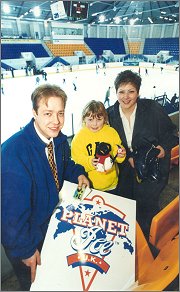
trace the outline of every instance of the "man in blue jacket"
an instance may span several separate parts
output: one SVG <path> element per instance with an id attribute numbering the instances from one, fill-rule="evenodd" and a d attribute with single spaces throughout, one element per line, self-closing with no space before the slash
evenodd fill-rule
<path id="1" fill-rule="evenodd" d="M 33 111 L 33 119 L 20 131 L 15 134 L 2 144 L 2 241 L 6 254 L 12 265 L 20 283 L 22 290 L 29 290 L 31 283 L 35 280 L 36 266 L 41 264 L 40 253 L 47 229 L 50 218 L 59 200 L 59 190 L 62 188 L 64 179 L 78 184 L 79 188 L 83 186 L 89 186 L 89 182 L 85 175 L 84 168 L 80 165 L 74 163 L 70 156 L 70 151 L 66 136 L 61 131 L 64 124 L 64 114 L 67 97 L 64 91 L 56 85 L 44 84 L 35 89 L 31 96 Z M 54 150 L 54 158 L 57 171 L 58 183 L 58 188 L 55 180 L 48 159 L 48 150 L 47 145 L 52 142 Z"/>

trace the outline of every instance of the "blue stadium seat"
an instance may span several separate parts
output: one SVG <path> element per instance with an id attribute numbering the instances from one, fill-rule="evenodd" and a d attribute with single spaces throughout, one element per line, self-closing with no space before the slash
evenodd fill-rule
<path id="1" fill-rule="evenodd" d="M 143 54 L 148 55 L 154 55 L 158 53 L 158 52 L 162 50 L 166 50 L 169 51 L 169 54 L 175 56 L 179 56 L 179 39 L 177 38 L 154 38 L 148 39 L 148 37 L 145 41 L 144 47 Z"/>
<path id="2" fill-rule="evenodd" d="M 90 48 L 94 53 L 94 54 L 98 56 L 103 54 L 103 50 L 110 50 L 115 54 L 126 54 L 123 39 L 121 38 L 117 39 L 113 38 L 85 38 L 84 40 L 85 42 Z"/>
<path id="3" fill-rule="evenodd" d="M 47 52 L 41 44 L 24 44 L 20 43 L 22 44 L 1 44 L 1 58 L 2 60 L 9 59 L 16 59 L 21 58 L 21 52 L 31 52 L 33 53 L 35 57 L 49 57 L 49 55 Z"/>

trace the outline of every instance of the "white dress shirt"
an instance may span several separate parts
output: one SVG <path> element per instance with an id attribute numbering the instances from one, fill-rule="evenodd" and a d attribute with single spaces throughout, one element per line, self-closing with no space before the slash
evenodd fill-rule
<path id="1" fill-rule="evenodd" d="M 130 117 L 130 121 L 129 122 L 122 110 L 120 105 L 119 104 L 120 117 L 121 117 L 124 129 L 127 142 L 128 147 L 132 152 L 132 138 L 134 126 L 136 112 L 137 106 L 137 104 L 136 104 L 134 109 Z"/>
<path id="2" fill-rule="evenodd" d="M 47 145 L 49 145 L 50 142 L 52 142 L 53 146 L 53 150 L 54 150 L 54 143 L 53 138 L 51 138 L 49 139 L 42 135 L 38 129 L 34 121 L 34 126 L 37 133 L 41 140 Z M 45 153 L 48 159 L 48 149 L 49 148 L 45 147 Z M 54 160 L 56 164 L 55 154 L 55 151 L 52 152 L 54 153 Z"/>

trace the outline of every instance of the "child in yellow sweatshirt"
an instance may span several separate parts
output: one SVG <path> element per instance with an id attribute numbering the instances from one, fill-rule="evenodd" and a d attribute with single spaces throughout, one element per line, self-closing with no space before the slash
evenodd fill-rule
<path id="1" fill-rule="evenodd" d="M 71 144 L 71 151 L 72 159 L 77 163 L 83 165 L 94 188 L 102 191 L 106 191 L 111 193 L 116 194 L 117 190 L 116 190 L 118 182 L 119 169 L 118 168 L 117 163 L 121 163 L 125 160 L 126 154 L 126 150 L 122 145 L 121 140 L 116 130 L 108 125 L 108 119 L 107 115 L 106 110 L 102 102 L 93 100 L 92 99 L 85 107 L 82 114 L 82 122 L 83 126 L 80 130 L 74 137 Z"/>

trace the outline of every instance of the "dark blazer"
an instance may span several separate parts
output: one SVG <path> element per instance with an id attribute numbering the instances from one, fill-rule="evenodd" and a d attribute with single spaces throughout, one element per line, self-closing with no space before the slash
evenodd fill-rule
<path id="1" fill-rule="evenodd" d="M 168 151 L 177 144 L 177 138 L 175 135 L 176 130 L 176 126 L 174 125 L 169 117 L 164 110 L 162 106 L 159 105 L 156 101 L 145 99 L 139 99 L 137 102 L 137 108 L 134 127 L 132 141 L 132 147 L 140 146 L 144 142 L 143 138 L 145 138 L 156 145 L 161 145 L 165 151 Z M 117 100 L 116 103 L 112 106 L 107 109 L 110 125 L 115 128 L 121 137 L 123 143 L 127 149 L 127 143 L 123 126 L 119 110 L 119 103 Z"/>
<path id="2" fill-rule="evenodd" d="M 163 180 L 167 181 L 169 173 L 170 157 L 170 152 L 171 148 L 178 144 L 178 139 L 176 135 L 176 127 L 171 120 L 164 110 L 162 106 L 155 101 L 147 99 L 138 99 L 133 133 L 132 140 L 132 148 L 134 149 L 139 146 L 143 145 L 145 142 L 144 138 L 148 140 L 156 146 L 161 145 L 164 149 L 166 153 L 165 158 L 160 159 L 160 164 L 162 175 Z M 124 168 L 129 172 L 129 166 L 127 162 L 128 158 L 132 155 L 129 149 L 128 150 L 127 142 L 123 126 L 122 120 L 120 116 L 119 107 L 119 103 L 117 100 L 116 103 L 112 106 L 107 109 L 109 120 L 110 125 L 116 129 L 119 134 L 123 144 L 126 149 L 127 153 L 127 158 L 120 168 L 120 176 L 124 181 L 121 180 L 121 186 L 127 183 L 127 177 L 123 175 Z"/>
<path id="3" fill-rule="evenodd" d="M 176 128 L 171 121 L 171 120 L 164 110 L 157 102 L 146 99 L 138 99 L 132 139 L 132 148 L 139 147 L 145 143 L 144 139 L 147 139 L 156 146 L 159 145 L 163 147 L 165 151 L 165 157 L 159 160 L 161 176 L 161 179 L 157 181 L 151 181 L 145 180 L 141 183 L 137 182 L 135 169 L 131 167 L 128 158 L 133 155 L 128 148 L 122 121 L 119 110 L 119 103 L 118 101 L 112 106 L 107 109 L 110 125 L 115 128 L 118 133 L 127 152 L 127 157 L 123 163 L 119 164 L 119 180 L 117 194 L 127 198 L 134 199 L 136 202 L 136 219 L 140 225 L 147 239 L 149 236 L 149 232 L 152 219 L 160 210 L 159 203 L 160 194 L 168 182 L 170 163 L 170 152 L 172 147 L 179 143 L 176 134 L 175 136 Z"/>

